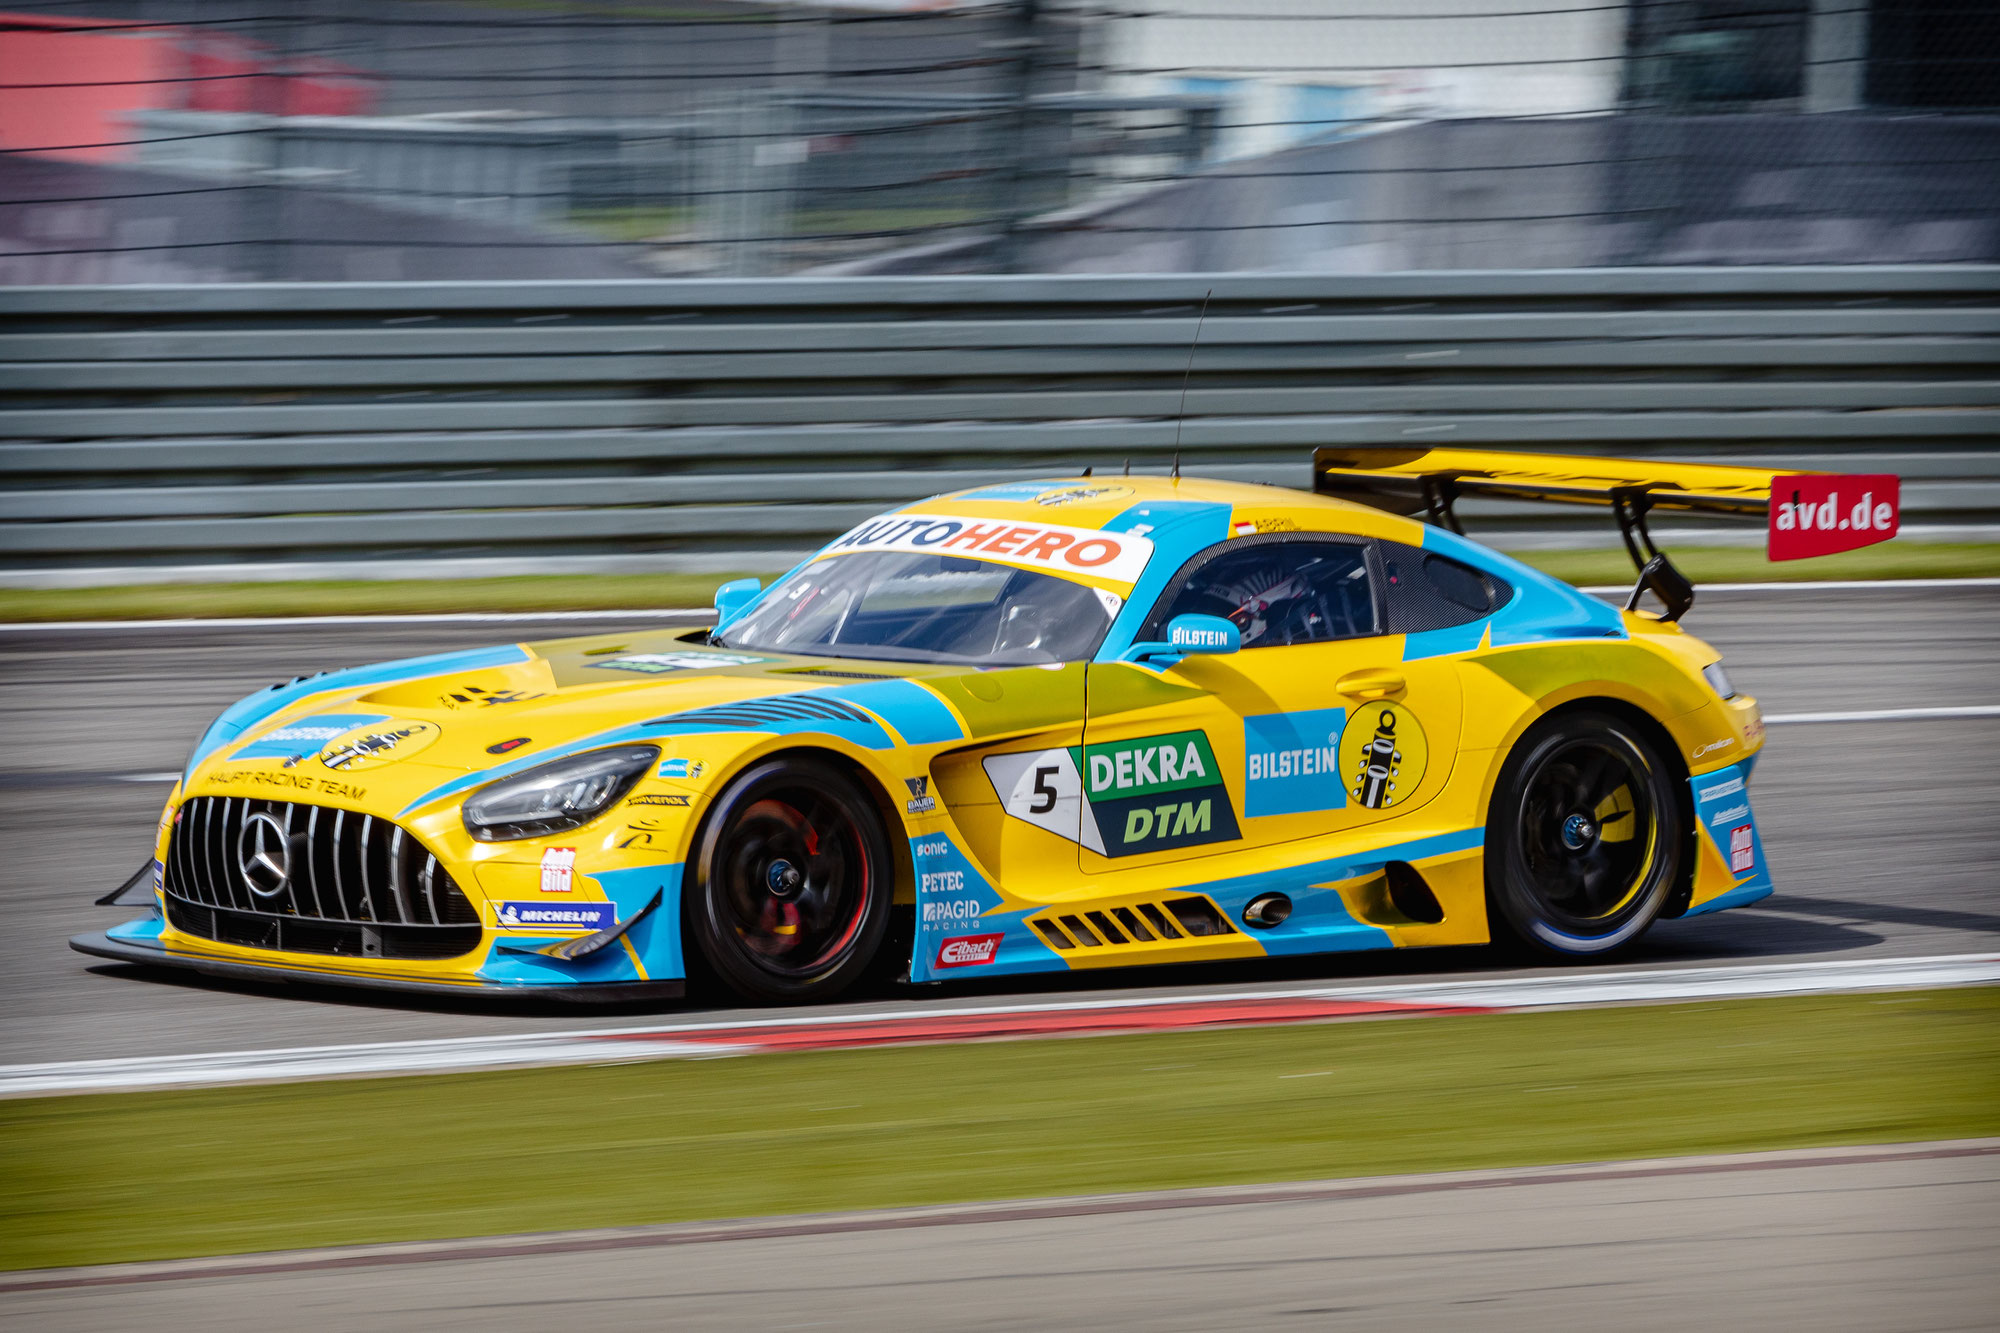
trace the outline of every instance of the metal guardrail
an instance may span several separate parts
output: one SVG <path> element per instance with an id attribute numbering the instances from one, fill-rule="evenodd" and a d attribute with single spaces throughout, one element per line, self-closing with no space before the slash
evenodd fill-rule
<path id="1" fill-rule="evenodd" d="M 743 281 L 20 288 L 0 291 L 0 578 L 17 581 L 346 569 L 512 569 L 773 567 L 883 507 L 983 481 L 1168 468 L 1178 443 L 1186 472 L 1305 487 L 1312 445 L 1445 443 L 1901 473 L 1907 530 L 1933 535 L 2000 529 L 2000 267 L 1600 270 L 1356 276 L 901 278 Z M 1597 515 L 1470 503 L 1474 531 L 1504 546 L 1597 544 L 1609 535 Z M 1175 419 L 1203 293 L 1212 289 L 1179 426 Z"/>

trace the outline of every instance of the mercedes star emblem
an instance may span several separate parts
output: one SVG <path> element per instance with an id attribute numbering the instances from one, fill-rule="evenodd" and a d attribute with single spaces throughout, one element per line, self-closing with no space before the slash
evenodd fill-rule
<path id="1" fill-rule="evenodd" d="M 238 844 L 239 867 L 245 883 L 252 894 L 260 898 L 275 897 L 284 890 L 290 874 L 291 838 L 281 820 L 269 813 L 259 812 L 249 816 L 243 825 Z"/>

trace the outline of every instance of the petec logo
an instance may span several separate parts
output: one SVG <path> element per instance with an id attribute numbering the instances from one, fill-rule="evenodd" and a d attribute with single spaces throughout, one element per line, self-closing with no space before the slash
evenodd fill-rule
<path id="1" fill-rule="evenodd" d="M 994 962 L 998 946 L 1005 934 L 995 933 L 975 936 L 948 938 L 942 942 L 934 961 L 934 967 L 941 969 L 985 965 Z"/>

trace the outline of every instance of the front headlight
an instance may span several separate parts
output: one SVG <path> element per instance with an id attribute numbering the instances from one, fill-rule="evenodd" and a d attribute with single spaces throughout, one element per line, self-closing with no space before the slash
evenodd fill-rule
<path id="1" fill-rule="evenodd" d="M 1729 699 L 1735 696 L 1735 692 L 1719 661 L 1704 667 L 1702 673 L 1705 679 L 1722 699 Z"/>
<path id="2" fill-rule="evenodd" d="M 659 756 L 658 746 L 636 745 L 598 750 L 549 763 L 485 787 L 466 800 L 463 807 L 463 823 L 474 838 L 483 841 L 505 841 L 540 836 L 578 827 L 590 821 L 621 797 Z"/>

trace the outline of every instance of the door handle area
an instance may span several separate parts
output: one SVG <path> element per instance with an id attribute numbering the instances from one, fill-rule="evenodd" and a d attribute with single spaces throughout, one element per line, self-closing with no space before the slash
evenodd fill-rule
<path id="1" fill-rule="evenodd" d="M 1381 668 L 1363 668 L 1344 674 L 1335 684 L 1336 692 L 1363 699 L 1380 699 L 1401 695 L 1407 688 L 1406 678 L 1399 672 Z"/>

